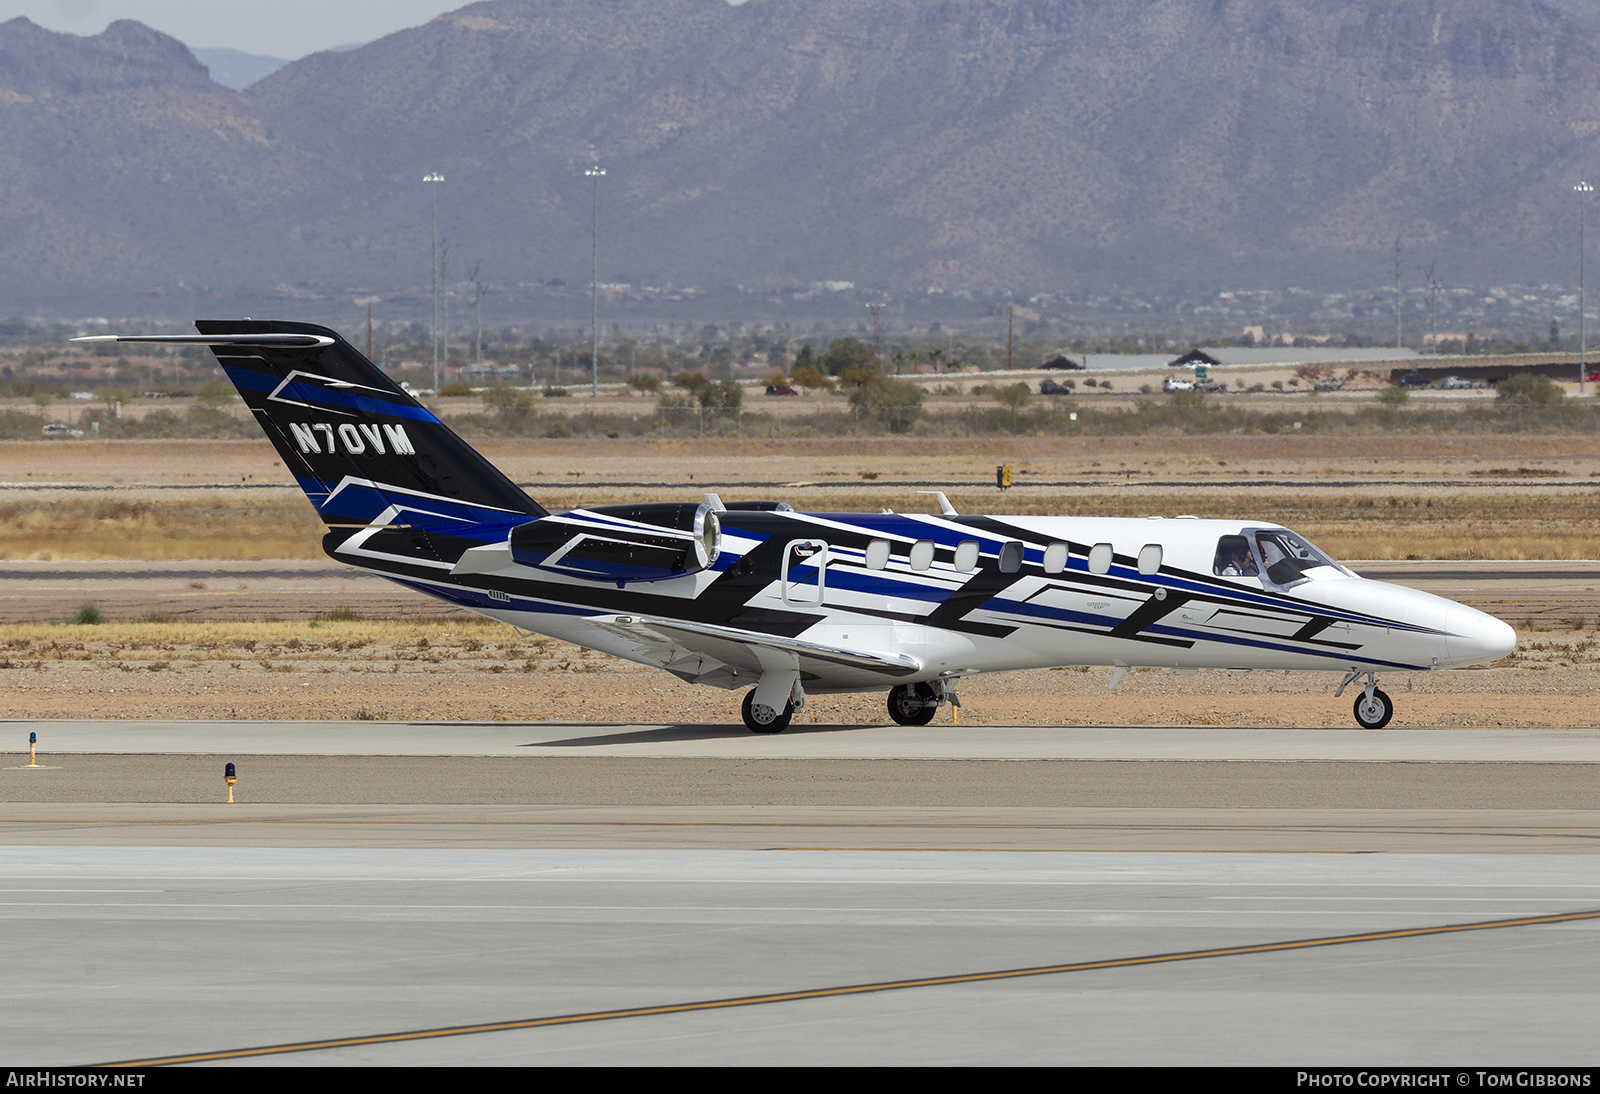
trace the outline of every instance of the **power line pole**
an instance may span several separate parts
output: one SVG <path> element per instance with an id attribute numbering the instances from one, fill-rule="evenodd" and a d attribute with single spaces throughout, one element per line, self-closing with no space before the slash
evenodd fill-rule
<path id="1" fill-rule="evenodd" d="M 1007 353 L 1007 371 L 1012 370 L 1013 364 L 1013 344 L 1014 322 L 1014 304 L 1008 304 L 1007 316 L 1008 320 Z"/>
<path id="2" fill-rule="evenodd" d="M 432 306 L 431 325 L 433 388 L 436 396 L 439 389 L 439 343 L 438 336 L 440 313 L 438 256 L 438 239 L 436 209 L 437 187 L 430 185 L 430 220 L 432 232 L 431 268 L 432 286 Z M 430 172 L 421 180 L 426 184 L 436 184 L 445 182 L 445 177 L 437 172 Z"/>
<path id="3" fill-rule="evenodd" d="M 873 320 L 873 360 L 874 368 L 881 370 L 881 346 L 879 328 L 879 315 L 885 304 L 879 303 L 865 305 L 872 314 Z"/>
<path id="4" fill-rule="evenodd" d="M 449 240 L 447 236 L 441 243 L 440 250 L 439 276 L 441 284 L 440 299 L 440 337 L 441 361 L 444 378 L 448 381 L 448 263 Z"/>
<path id="5" fill-rule="evenodd" d="M 1395 342 L 1397 353 L 1402 347 L 1401 288 L 1400 284 L 1402 264 L 1401 259 L 1402 246 L 1400 237 L 1397 236 L 1394 246 L 1395 282 L 1395 300 L 1394 304 L 1396 333 Z"/>
<path id="6" fill-rule="evenodd" d="M 1585 249 L 1586 205 L 1587 197 L 1595 188 L 1585 181 L 1581 181 L 1573 188 L 1579 197 L 1580 213 L 1580 365 L 1579 371 L 1580 397 L 1586 396 L 1586 325 L 1585 302 L 1585 275 L 1586 253 Z"/>
<path id="7" fill-rule="evenodd" d="M 592 264 L 591 293 L 592 313 L 591 320 L 592 342 L 591 367 L 592 380 L 591 385 L 591 397 L 598 397 L 598 344 L 597 305 L 598 201 L 598 182 L 607 172 L 596 163 L 583 172 L 592 182 Z"/>
<path id="8" fill-rule="evenodd" d="M 1426 273 L 1428 284 L 1428 296 L 1430 331 L 1433 351 L 1436 356 L 1439 352 L 1437 332 L 1437 300 L 1439 285 L 1434 275 L 1436 265 L 1436 261 L 1429 265 Z"/>

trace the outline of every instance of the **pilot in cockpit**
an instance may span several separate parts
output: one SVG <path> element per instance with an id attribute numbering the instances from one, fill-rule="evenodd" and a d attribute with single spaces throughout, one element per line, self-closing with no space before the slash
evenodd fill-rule
<path id="1" fill-rule="evenodd" d="M 1242 536 L 1225 536 L 1219 545 L 1218 558 L 1219 564 L 1215 571 L 1220 576 L 1258 576 L 1259 570 L 1247 540 Z"/>

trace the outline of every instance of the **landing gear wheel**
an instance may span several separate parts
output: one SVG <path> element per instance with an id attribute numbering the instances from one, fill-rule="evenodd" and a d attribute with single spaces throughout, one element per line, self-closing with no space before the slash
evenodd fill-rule
<path id="1" fill-rule="evenodd" d="M 889 693 L 887 702 L 888 712 L 893 721 L 902 726 L 923 726 L 929 724 L 937 713 L 938 705 L 933 688 L 927 683 L 895 686 Z"/>
<path id="2" fill-rule="evenodd" d="M 1354 706 L 1354 718 L 1364 729 L 1380 729 L 1389 724 L 1394 712 L 1394 704 L 1388 695 L 1380 689 L 1374 689 L 1369 700 L 1364 692 L 1357 697 Z"/>
<path id="3" fill-rule="evenodd" d="M 762 734 L 775 734 L 783 732 L 789 725 L 794 712 L 793 702 L 788 703 L 781 714 L 777 714 L 767 707 L 761 707 L 759 713 L 768 716 L 766 721 L 759 720 L 752 700 L 756 689 L 753 688 L 744 695 L 741 712 L 744 723 L 751 732 Z"/>

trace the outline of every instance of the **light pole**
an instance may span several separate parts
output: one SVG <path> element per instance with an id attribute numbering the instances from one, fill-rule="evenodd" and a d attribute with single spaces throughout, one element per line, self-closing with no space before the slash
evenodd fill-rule
<path id="1" fill-rule="evenodd" d="M 1586 205 L 1587 197 L 1595 188 L 1585 181 L 1580 181 L 1573 189 L 1578 196 L 1580 208 L 1580 365 L 1579 373 L 1580 397 L 1586 396 L 1586 327 L 1585 304 L 1585 249 Z"/>
<path id="2" fill-rule="evenodd" d="M 430 219 L 432 235 L 431 267 L 432 287 L 432 310 L 431 323 L 433 390 L 436 397 L 439 390 L 439 339 L 438 335 L 440 311 L 438 256 L 438 241 L 436 207 L 437 188 L 430 185 Z M 445 177 L 437 172 L 430 172 L 421 180 L 426 184 L 444 183 Z"/>
<path id="3" fill-rule="evenodd" d="M 881 370 L 881 350 L 879 320 L 880 313 L 885 305 L 880 302 L 865 305 L 871 313 L 873 320 L 873 364 L 875 369 Z"/>
<path id="4" fill-rule="evenodd" d="M 584 171 L 585 176 L 592 180 L 592 261 L 591 294 L 592 313 L 591 322 L 592 344 L 591 369 L 592 374 L 591 397 L 598 395 L 598 346 L 597 301 L 598 193 L 598 180 L 607 173 L 597 163 Z"/>

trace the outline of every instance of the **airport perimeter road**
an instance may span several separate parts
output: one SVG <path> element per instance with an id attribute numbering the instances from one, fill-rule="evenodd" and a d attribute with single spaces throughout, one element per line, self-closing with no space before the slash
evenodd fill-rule
<path id="1" fill-rule="evenodd" d="M 1362 1064 L 1595 1064 L 1600 1053 L 1592 1028 L 1600 990 L 1600 856 L 979 854 L 961 852 L 515 851 L 59 848 L 0 849 L 0 927 L 10 939 L 6 993 L 16 1019 L 0 1028 L 3 1058 L 38 1065 L 184 1058 L 291 1064 Z M 274 1044 L 294 1050 L 262 1057 L 249 1051 Z"/>

